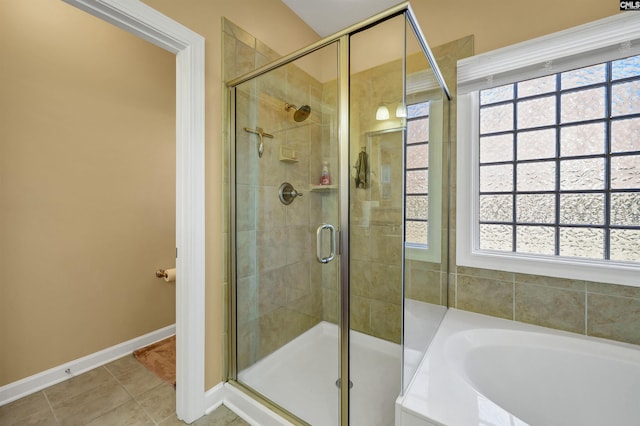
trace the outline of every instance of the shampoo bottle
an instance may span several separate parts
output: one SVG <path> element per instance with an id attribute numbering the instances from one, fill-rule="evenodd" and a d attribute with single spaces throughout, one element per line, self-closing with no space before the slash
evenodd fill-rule
<path id="1" fill-rule="evenodd" d="M 324 160 L 321 175 L 320 184 L 323 185 L 329 185 L 331 184 L 331 180 L 329 172 L 328 162 Z"/>

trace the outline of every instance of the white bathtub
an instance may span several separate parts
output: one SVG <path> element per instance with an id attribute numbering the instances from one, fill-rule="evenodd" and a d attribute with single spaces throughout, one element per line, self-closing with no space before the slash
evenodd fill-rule
<path id="1" fill-rule="evenodd" d="M 457 310 L 449 309 L 405 395 L 396 400 L 396 426 L 439 425 L 454 426 L 481 425 L 492 426 L 617 425 L 640 425 L 640 346 L 623 344 Z"/>

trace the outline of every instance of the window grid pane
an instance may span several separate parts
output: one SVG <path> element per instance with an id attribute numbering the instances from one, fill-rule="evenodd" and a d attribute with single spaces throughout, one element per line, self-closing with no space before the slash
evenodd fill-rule
<path id="1" fill-rule="evenodd" d="M 405 152 L 405 242 L 415 244 L 428 246 L 428 182 L 429 160 L 429 102 L 424 102 L 407 106 L 408 113 L 407 126 L 407 136 Z"/>
<path id="2" fill-rule="evenodd" d="M 485 250 L 632 262 L 640 261 L 640 124 L 640 55 L 633 57 L 480 91 L 479 186 L 479 248 Z"/>

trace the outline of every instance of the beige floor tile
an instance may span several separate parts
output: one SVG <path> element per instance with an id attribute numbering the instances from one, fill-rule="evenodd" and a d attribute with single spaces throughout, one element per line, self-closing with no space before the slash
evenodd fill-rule
<path id="1" fill-rule="evenodd" d="M 49 405 L 43 392 L 38 392 L 0 407 L 0 425 L 4 425 L 11 426 L 19 424 L 40 424 L 38 423 L 26 423 L 26 418 L 43 413 L 44 418 L 48 414 L 52 415 Z"/>
<path id="2" fill-rule="evenodd" d="M 146 368 L 131 354 L 120 358 L 105 365 L 105 369 L 106 368 L 117 378 L 126 373 L 132 370 L 141 369 Z"/>
<path id="3" fill-rule="evenodd" d="M 20 419 L 18 422 L 11 424 L 0 423 L 5 426 L 58 426 L 58 423 L 54 416 L 53 412 L 49 408 L 49 410 L 36 413 L 25 418 Z"/>
<path id="4" fill-rule="evenodd" d="M 201 418 L 194 422 L 194 426 L 227 426 L 232 425 L 237 426 L 247 424 L 239 417 L 232 411 L 223 405 L 222 405 L 208 415 Z M 237 422 L 240 421 L 241 423 Z"/>
<path id="5" fill-rule="evenodd" d="M 90 421 L 110 411 L 132 399 L 125 389 L 120 385 L 114 382 L 105 384 L 86 392 L 65 400 L 58 404 L 53 404 L 53 409 L 56 416 L 63 426 L 70 425 L 85 425 Z"/>
<path id="6" fill-rule="evenodd" d="M 104 367 L 100 367 L 72 378 L 44 390 L 45 394 L 53 406 L 65 400 L 89 391 L 105 384 L 113 384 L 117 383 L 111 374 Z"/>
<path id="7" fill-rule="evenodd" d="M 132 400 L 100 416 L 88 423 L 87 426 L 112 426 L 116 425 L 121 426 L 153 426 L 155 424 L 149 417 L 143 408 L 136 402 Z"/>
<path id="8" fill-rule="evenodd" d="M 173 414 L 173 415 L 169 417 L 161 422 L 158 423 L 159 426 L 183 426 L 187 423 L 185 423 L 179 420 L 175 414 Z"/>
<path id="9" fill-rule="evenodd" d="M 201 418 L 191 424 L 194 426 L 246 426 L 250 425 L 222 404 L 221 406 L 208 415 Z M 158 424 L 161 426 L 184 426 L 185 423 L 177 419 L 178 418 L 174 415 Z"/>
<path id="10" fill-rule="evenodd" d="M 129 393 L 135 397 L 164 383 L 166 383 L 153 373 L 145 368 L 142 364 L 133 357 L 133 355 L 129 355 L 106 365 L 106 369 L 111 372 L 116 379 L 124 386 Z"/>
<path id="11" fill-rule="evenodd" d="M 139 403 L 152 418 L 156 423 L 164 420 L 175 413 L 176 399 L 176 393 L 173 387 L 170 384 L 164 383 L 142 394 L 136 398 Z"/>

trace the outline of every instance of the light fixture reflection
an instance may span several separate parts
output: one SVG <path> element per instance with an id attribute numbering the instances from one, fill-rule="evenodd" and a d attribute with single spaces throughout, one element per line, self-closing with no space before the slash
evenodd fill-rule
<path id="1" fill-rule="evenodd" d="M 389 119 L 389 112 L 388 108 L 384 105 L 380 105 L 377 110 L 376 113 L 376 120 L 380 121 Z"/>
<path id="2" fill-rule="evenodd" d="M 405 118 L 407 114 L 406 111 L 406 109 L 403 103 L 399 103 L 396 109 L 395 116 L 398 118 Z"/>

